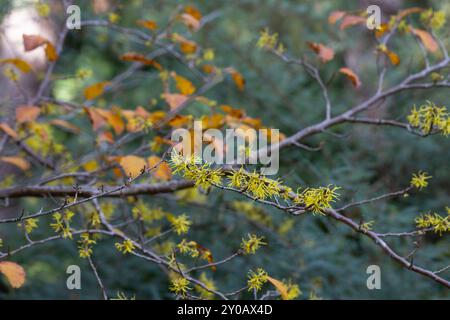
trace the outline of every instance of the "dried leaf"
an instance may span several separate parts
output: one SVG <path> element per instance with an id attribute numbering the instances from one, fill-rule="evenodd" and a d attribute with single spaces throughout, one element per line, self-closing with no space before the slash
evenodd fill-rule
<path id="1" fill-rule="evenodd" d="M 89 107 L 91 108 L 83 107 L 84 110 L 88 115 L 90 119 L 94 131 L 102 127 L 106 124 L 106 122 L 104 118 L 96 109 L 97 108 Z"/>
<path id="2" fill-rule="evenodd" d="M 8 163 L 17 167 L 24 171 L 28 170 L 30 167 L 30 166 L 29 162 L 19 157 L 10 156 L 6 156 L 4 157 L 0 157 L 0 161 L 2 161 Z"/>
<path id="3" fill-rule="evenodd" d="M 185 25 L 191 30 L 194 31 L 194 32 L 199 30 L 200 26 L 200 21 L 191 15 L 187 13 L 184 13 L 180 15 L 180 18 Z"/>
<path id="4" fill-rule="evenodd" d="M 32 69 L 30 65 L 25 61 L 21 59 L 13 58 L 9 59 L 0 59 L 0 64 L 11 64 L 18 68 L 21 71 L 25 73 L 27 73 L 31 71 Z"/>
<path id="5" fill-rule="evenodd" d="M 187 6 L 184 8 L 184 12 L 192 16 L 197 20 L 200 21 L 202 19 L 202 15 L 200 11 L 195 7 L 193 6 Z"/>
<path id="6" fill-rule="evenodd" d="M 102 116 L 111 126 L 116 134 L 119 135 L 123 132 L 125 128 L 125 124 L 120 114 L 120 109 L 116 107 L 113 107 L 114 110 L 109 110 L 97 108 L 96 107 L 95 112 L 96 112 Z"/>
<path id="7" fill-rule="evenodd" d="M 128 61 L 139 62 L 146 65 L 150 65 L 153 66 L 159 70 L 162 70 L 162 66 L 154 60 L 146 58 L 144 55 L 133 52 L 129 52 L 122 55 L 120 58 L 123 61 Z"/>
<path id="8" fill-rule="evenodd" d="M 151 20 L 138 20 L 136 23 L 141 26 L 148 29 L 153 31 L 157 29 L 158 27 L 157 23 L 155 21 Z"/>
<path id="9" fill-rule="evenodd" d="M 358 88 L 361 84 L 361 82 L 359 78 L 351 69 L 347 68 L 341 68 L 340 67 L 339 72 L 347 76 L 351 81 L 354 87 Z"/>
<path id="10" fill-rule="evenodd" d="M 18 106 L 15 111 L 16 119 L 17 123 L 31 122 L 35 120 L 36 120 L 40 113 L 40 108 L 36 106 Z"/>
<path id="11" fill-rule="evenodd" d="M 227 68 L 224 70 L 229 73 L 231 75 L 234 82 L 237 88 L 241 91 L 243 91 L 245 87 L 245 80 L 241 73 L 238 72 L 238 71 L 231 67 Z"/>
<path id="12" fill-rule="evenodd" d="M 50 121 L 51 124 L 67 130 L 71 132 L 76 134 L 80 133 L 80 128 L 72 124 L 65 120 L 59 119 L 54 119 Z"/>
<path id="13" fill-rule="evenodd" d="M 188 98 L 188 97 L 182 94 L 175 94 L 165 93 L 162 95 L 163 97 L 170 107 L 170 111 L 178 109 L 178 107 L 184 103 L 185 103 Z"/>
<path id="14" fill-rule="evenodd" d="M 170 180 L 172 178 L 172 174 L 171 170 L 169 166 L 166 162 L 162 161 L 161 163 L 161 158 L 157 156 L 150 156 L 147 160 L 148 168 L 152 168 L 158 165 L 155 169 L 151 170 L 152 175 L 157 179 L 159 180 L 166 181 Z"/>
<path id="15" fill-rule="evenodd" d="M 437 42 L 434 39 L 430 33 L 424 30 L 419 29 L 411 28 L 411 32 L 418 37 L 428 51 L 433 52 L 437 51 L 439 47 Z"/>
<path id="16" fill-rule="evenodd" d="M 23 34 L 23 39 L 24 47 L 26 52 L 33 50 L 47 43 L 48 40 L 45 38 L 38 35 L 27 35 Z"/>
<path id="17" fill-rule="evenodd" d="M 364 17 L 353 15 L 345 15 L 340 26 L 340 30 L 343 30 L 349 27 L 359 24 L 364 24 L 366 23 L 366 19 Z"/>
<path id="18" fill-rule="evenodd" d="M 174 128 L 178 128 L 182 127 L 191 122 L 192 118 L 191 116 L 177 115 L 171 119 L 168 123 L 168 125 Z"/>
<path id="19" fill-rule="evenodd" d="M 131 176 L 131 178 L 134 178 L 141 174 L 142 170 L 146 167 L 147 163 L 145 159 L 137 156 L 131 155 L 123 157 L 122 157 L 119 162 L 127 176 Z"/>
<path id="20" fill-rule="evenodd" d="M 424 9 L 422 8 L 416 7 L 412 7 L 399 11 L 399 12 L 396 16 L 397 21 L 399 21 L 403 19 L 405 17 L 409 15 L 414 13 L 418 13 L 424 11 Z"/>
<path id="21" fill-rule="evenodd" d="M 284 300 L 288 300 L 289 299 L 288 290 L 285 284 L 280 281 L 269 276 L 267 276 L 267 280 L 273 285 L 280 294 L 282 299 Z"/>
<path id="22" fill-rule="evenodd" d="M 44 49 L 47 59 L 50 61 L 56 61 L 58 57 L 56 50 L 56 48 L 51 43 L 47 41 L 45 48 L 45 51 Z"/>
<path id="23" fill-rule="evenodd" d="M 0 272 L 4 274 L 6 277 L 8 281 L 13 288 L 20 288 L 25 282 L 26 278 L 26 274 L 24 269 L 19 265 L 13 262 L 7 261 L 3 261 L 1 262 L 0 263 Z"/>
<path id="24" fill-rule="evenodd" d="M 173 34 L 172 37 L 172 39 L 180 45 L 180 49 L 183 53 L 188 54 L 192 54 L 196 52 L 197 50 L 197 45 L 196 43 L 181 36 L 177 34 Z"/>
<path id="25" fill-rule="evenodd" d="M 18 139 L 18 134 L 6 123 L 0 123 L 0 129 L 6 133 L 8 135 L 14 139 Z"/>
<path id="26" fill-rule="evenodd" d="M 334 57 L 334 50 L 320 43 L 317 43 L 307 42 L 308 46 L 316 53 L 321 61 L 321 62 L 325 63 L 333 59 Z"/>
<path id="27" fill-rule="evenodd" d="M 189 95 L 193 94 L 196 90 L 196 88 L 192 83 L 192 82 L 187 79 L 186 78 L 179 75 L 173 74 L 173 76 L 175 80 L 177 89 L 179 90 L 181 94 L 185 95 Z"/>
<path id="28" fill-rule="evenodd" d="M 102 82 L 96 83 L 84 89 L 84 95 L 87 100 L 92 100 L 103 94 L 105 88 L 111 83 L 106 81 L 104 82 Z"/>

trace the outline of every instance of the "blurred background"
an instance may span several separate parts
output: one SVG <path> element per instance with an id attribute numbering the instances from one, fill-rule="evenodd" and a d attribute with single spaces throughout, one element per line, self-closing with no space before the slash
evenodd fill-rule
<path id="1" fill-rule="evenodd" d="M 369 30 L 357 27 L 341 31 L 327 22 L 328 14 L 334 10 L 362 11 L 370 4 L 378 4 L 382 10 L 382 22 L 400 9 L 416 6 L 443 10 L 450 16 L 450 1 L 368 1 L 250 0 L 208 1 L 138 0 L 122 1 L 106 0 L 74 1 L 81 9 L 81 20 L 117 18 L 120 26 L 134 27 L 137 19 L 152 19 L 163 25 L 179 5 L 194 5 L 205 15 L 210 15 L 211 21 L 192 37 L 203 47 L 214 49 L 216 66 L 234 66 L 246 78 L 246 89 L 240 93 L 231 81 L 225 81 L 205 95 L 210 98 L 246 111 L 249 116 L 261 118 L 263 123 L 289 135 L 324 118 L 324 105 L 319 86 L 298 66 L 289 65 L 256 47 L 260 31 L 267 27 L 278 34 L 290 54 L 299 57 L 310 53 L 306 41 L 323 43 L 335 50 L 335 59 L 321 67 L 323 78 L 330 79 L 339 67 L 348 66 L 360 76 L 363 85 L 357 91 L 344 81 L 331 81 L 329 90 L 335 115 L 369 96 L 376 90 L 375 40 Z M 263 235 L 269 244 L 256 255 L 233 260 L 210 275 L 223 291 L 232 291 L 245 284 L 246 273 L 240 271 L 262 266 L 271 274 L 299 284 L 305 300 L 312 294 L 324 299 L 450 299 L 450 291 L 425 278 L 401 268 L 380 251 L 373 243 L 325 217 L 308 215 L 294 220 L 270 208 L 255 204 L 250 212 L 237 202 L 242 197 L 214 190 L 204 204 L 195 204 L 163 196 L 143 198 L 145 202 L 171 212 L 188 212 L 194 222 L 191 238 L 211 249 L 216 257 L 225 257 L 238 247 L 242 237 L 248 233 Z M 411 173 L 423 170 L 434 176 L 429 187 L 408 197 L 381 202 L 353 209 L 351 217 L 374 221 L 378 232 L 414 231 L 414 218 L 420 213 L 445 211 L 450 191 L 449 140 L 439 135 L 422 138 L 396 128 L 372 126 L 343 125 L 307 140 L 310 145 L 324 144 L 322 150 L 315 153 L 292 147 L 281 151 L 279 176 L 290 186 L 319 186 L 331 184 L 341 186 L 341 203 L 358 200 L 401 189 L 408 185 Z M 92 83 L 108 80 L 128 67 L 118 57 L 125 52 L 151 50 L 123 35 L 105 28 L 83 28 L 69 32 L 62 54 L 56 66 L 54 83 L 51 94 L 56 99 L 76 103 L 82 103 L 82 89 Z M 19 290 L 10 290 L 0 279 L 0 299 L 86 299 L 99 298 L 98 286 L 85 260 L 79 258 L 75 243 L 60 240 L 25 252 L 15 258 L 27 271 L 27 284 Z M 48 17 L 38 13 L 36 1 L 4 0 L 0 4 L 0 58 L 23 57 L 33 65 L 37 75 L 21 79 L 22 86 L 29 92 L 36 92 L 40 76 L 47 66 L 42 50 L 23 52 L 22 34 L 41 34 L 53 42 L 57 37 L 64 14 L 60 1 L 44 1 L 52 8 Z M 113 241 L 104 240 L 95 248 L 95 260 L 111 295 L 121 292 L 139 299 L 165 299 L 174 297 L 167 291 L 168 279 L 161 270 L 134 257 L 122 257 L 114 248 Z M 161 87 L 156 70 L 141 70 L 115 90 L 98 100 L 99 107 L 114 105 L 129 109 L 142 105 L 147 106 L 160 97 Z M 411 107 L 429 100 L 449 108 L 449 92 L 447 88 L 402 93 L 385 101 L 370 115 L 404 121 Z M 417 71 L 424 66 L 419 48 L 413 39 L 403 36 L 393 40 L 391 46 L 401 59 L 399 67 L 388 69 L 387 84 L 396 83 L 409 72 Z M 423 239 L 414 261 L 435 271 L 449 263 L 449 236 L 438 237 L 432 234 Z M 14 112 L 16 89 L 4 76 L 0 75 L 0 116 L 8 119 Z M 79 136 L 60 132 L 56 138 L 75 154 L 82 148 L 89 122 L 76 118 L 72 119 L 83 130 Z M 81 265 L 83 272 L 82 290 L 69 291 L 66 287 L 66 267 L 72 264 Z M 366 267 L 373 264 L 381 266 L 382 290 L 367 290 Z M 0 185 L 20 185 L 26 178 L 3 163 L 0 168 Z M 19 244 L 22 239 L 13 226 L 0 225 L 0 237 L 10 239 L 9 244 Z M 39 209 L 39 199 L 28 199 L 0 213 L 4 217 L 24 205 L 31 210 Z M 391 240 L 395 248 L 404 255 L 415 248 L 410 238 Z M 93 70 L 92 77 L 83 81 L 62 77 L 75 74 L 80 68 Z M 187 68 L 169 57 L 160 62 L 181 74 Z M 438 33 L 449 49 L 450 45 L 448 22 Z M 44 237 L 50 231 L 40 227 L 34 234 L 35 238 Z M 202 115 L 205 110 L 194 105 L 188 111 L 195 115 Z"/>

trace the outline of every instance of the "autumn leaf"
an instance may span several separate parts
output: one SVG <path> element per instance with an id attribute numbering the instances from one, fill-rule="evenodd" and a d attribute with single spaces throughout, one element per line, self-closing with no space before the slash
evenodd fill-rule
<path id="1" fill-rule="evenodd" d="M 155 21 L 151 20 L 139 20 L 136 22 L 138 25 L 153 31 L 157 29 L 158 27 L 157 23 Z"/>
<path id="2" fill-rule="evenodd" d="M 224 70 L 229 73 L 231 76 L 237 88 L 241 91 L 243 91 L 245 87 L 245 80 L 241 73 L 238 72 L 238 71 L 231 67 L 227 68 Z"/>
<path id="3" fill-rule="evenodd" d="M 182 94 L 175 94 L 165 93 L 161 95 L 163 96 L 163 97 L 168 104 L 169 106 L 171 111 L 174 110 L 178 109 L 179 107 L 187 101 L 188 97 Z"/>
<path id="4" fill-rule="evenodd" d="M 113 107 L 113 110 L 109 110 L 97 108 L 96 107 L 95 112 L 96 112 L 102 116 L 111 126 L 116 134 L 119 135 L 123 132 L 125 128 L 125 124 L 120 114 L 120 109 L 117 107 Z"/>
<path id="5" fill-rule="evenodd" d="M 115 142 L 113 136 L 112 132 L 108 131 L 104 131 L 100 133 L 99 133 L 97 137 L 97 142 L 104 142 L 102 141 L 112 144 Z"/>
<path id="6" fill-rule="evenodd" d="M 44 50 L 47 57 L 49 61 L 56 61 L 58 57 L 56 50 L 56 48 L 49 42 L 47 42 Z"/>
<path id="7" fill-rule="evenodd" d="M 9 59 L 0 59 L 0 64 L 11 64 L 18 68 L 18 69 L 24 73 L 27 73 L 31 71 L 32 69 L 30 65 L 25 61 L 21 59 L 13 58 Z"/>
<path id="8" fill-rule="evenodd" d="M 330 13 L 328 17 L 328 23 L 330 24 L 334 24 L 339 20 L 343 18 L 346 13 L 345 11 L 334 11 Z"/>
<path id="9" fill-rule="evenodd" d="M 288 290 L 285 284 L 280 281 L 269 276 L 267 276 L 267 280 L 273 285 L 280 294 L 282 299 L 284 300 L 288 300 L 289 299 Z"/>
<path id="10" fill-rule="evenodd" d="M 175 74 L 172 75 L 175 80 L 177 89 L 179 90 L 181 94 L 185 95 L 189 95 L 193 94 L 196 90 L 195 86 L 189 80 L 182 76 Z"/>
<path id="11" fill-rule="evenodd" d="M 1 261 L 0 264 L 0 272 L 4 274 L 6 277 L 8 281 L 13 288 L 19 288 L 25 283 L 26 275 L 25 270 L 19 265 L 13 262 L 7 261 Z"/>
<path id="12" fill-rule="evenodd" d="M 29 162 L 19 157 L 11 156 L 6 156 L 4 157 L 0 157 L 0 161 L 2 161 L 10 164 L 15 166 L 24 171 L 28 170 L 30 167 L 30 166 Z"/>
<path id="13" fill-rule="evenodd" d="M 366 19 L 364 17 L 353 15 L 345 15 L 343 19 L 342 20 L 340 27 L 340 30 L 343 30 L 349 27 L 359 24 L 364 24 L 366 23 Z"/>
<path id="14" fill-rule="evenodd" d="M 76 134 L 80 133 L 80 128 L 72 124 L 65 120 L 61 119 L 54 119 L 50 121 L 50 124 L 54 125 Z"/>
<path id="15" fill-rule="evenodd" d="M 104 118 L 96 109 L 97 108 L 89 107 L 91 108 L 85 107 L 84 106 L 84 110 L 88 115 L 89 117 L 94 131 L 95 131 L 100 128 L 106 124 L 106 122 Z"/>
<path id="16" fill-rule="evenodd" d="M 202 19 L 202 15 L 201 13 L 196 7 L 192 6 L 187 6 L 184 8 L 184 12 L 190 15 L 196 19 L 196 20 L 200 21 Z"/>
<path id="17" fill-rule="evenodd" d="M 48 60 L 51 61 L 55 61 L 57 58 L 57 53 L 55 48 L 51 42 L 47 39 L 41 36 L 37 35 L 27 35 L 23 34 L 23 39 L 24 47 L 26 52 L 31 51 L 39 47 L 44 46 L 44 51 Z"/>
<path id="18" fill-rule="evenodd" d="M 6 123 L 0 123 L 0 130 L 4 131 L 4 132 L 12 138 L 14 139 L 18 139 L 18 134 Z"/>
<path id="19" fill-rule="evenodd" d="M 359 78 L 351 69 L 345 67 L 339 69 L 339 72 L 347 76 L 351 81 L 354 87 L 358 88 L 361 84 L 361 82 Z"/>
<path id="20" fill-rule="evenodd" d="M 397 54 L 387 48 L 386 45 L 382 44 L 376 48 L 388 57 L 390 61 L 393 65 L 397 65 L 400 63 L 400 59 Z"/>
<path id="21" fill-rule="evenodd" d="M 191 15 L 187 13 L 184 13 L 180 15 L 181 22 L 182 21 L 190 30 L 194 31 L 198 31 L 200 27 L 200 21 Z"/>
<path id="22" fill-rule="evenodd" d="M 334 50 L 320 43 L 317 43 L 307 42 L 308 46 L 316 53 L 321 61 L 321 62 L 325 63 L 333 59 L 334 57 Z"/>
<path id="23" fill-rule="evenodd" d="M 204 116 L 201 118 L 202 122 L 202 125 L 204 129 L 215 128 L 219 128 L 223 126 L 224 122 L 224 116 L 221 114 L 217 113 L 209 116 Z"/>
<path id="24" fill-rule="evenodd" d="M 439 47 L 437 43 L 429 32 L 420 29 L 410 28 L 411 32 L 420 39 L 424 46 L 428 51 L 433 52 L 437 51 Z"/>
<path id="25" fill-rule="evenodd" d="M 121 158 L 119 162 L 127 176 L 131 176 L 131 178 L 134 178 L 141 174 L 142 170 L 147 166 L 147 163 L 145 159 L 137 156 L 131 155 L 127 156 L 125 156 Z"/>
<path id="26" fill-rule="evenodd" d="M 149 65 L 153 66 L 159 70 L 162 70 L 162 66 L 158 63 L 152 59 L 146 58 L 144 55 L 133 52 L 129 52 L 122 55 L 120 58 L 123 61 L 128 61 L 139 62 L 146 65 Z"/>
<path id="27" fill-rule="evenodd" d="M 17 123 L 31 122 L 35 120 L 36 120 L 40 113 L 40 108 L 36 106 L 30 106 L 24 105 L 26 106 L 21 106 L 17 107 L 15 111 L 16 119 Z"/>
<path id="28" fill-rule="evenodd" d="M 92 100 L 103 94 L 104 91 L 107 86 L 110 85 L 110 82 L 106 81 L 102 82 L 99 82 L 92 85 L 84 89 L 84 95 L 87 100 Z"/>
<path id="29" fill-rule="evenodd" d="M 241 118 L 245 116 L 245 111 L 244 111 L 240 109 L 232 108 L 231 106 L 227 105 L 221 105 L 221 108 L 224 112 L 232 117 L 237 118 Z"/>
<path id="30" fill-rule="evenodd" d="M 168 122 L 168 125 L 174 128 L 178 128 L 182 127 L 191 122 L 192 118 L 192 116 L 176 115 Z"/>
<path id="31" fill-rule="evenodd" d="M 383 36 L 386 32 L 390 30 L 390 28 L 388 24 L 384 23 L 382 23 L 379 27 L 375 29 L 375 34 L 376 38 L 379 38 Z"/>
<path id="32" fill-rule="evenodd" d="M 172 39 L 180 45 L 180 49 L 183 53 L 188 54 L 192 54 L 196 52 L 197 50 L 197 44 L 194 42 L 183 37 L 176 33 L 172 35 Z"/>
<path id="33" fill-rule="evenodd" d="M 412 7 L 399 11 L 399 12 L 396 16 L 396 20 L 399 21 L 403 19 L 405 17 L 409 15 L 414 13 L 418 13 L 424 11 L 424 9 L 422 8 L 416 7 Z"/>
<path id="34" fill-rule="evenodd" d="M 170 180 L 172 178 L 172 174 L 171 170 L 169 166 L 166 162 L 162 161 L 160 157 L 156 156 L 150 156 L 147 160 L 148 168 L 154 168 L 155 166 L 155 169 L 151 170 L 152 175 L 157 179 L 159 180 L 166 181 Z"/>

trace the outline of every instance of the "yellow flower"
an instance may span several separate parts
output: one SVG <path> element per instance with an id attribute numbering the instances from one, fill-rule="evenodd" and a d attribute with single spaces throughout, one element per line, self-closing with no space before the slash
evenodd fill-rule
<path id="1" fill-rule="evenodd" d="M 338 198 L 338 194 L 336 191 L 340 187 L 334 187 L 326 186 L 328 187 L 310 188 L 305 189 L 302 193 L 297 195 L 296 202 L 304 204 L 306 209 L 311 211 L 314 213 L 318 213 L 322 214 L 325 209 L 331 208 L 331 202 L 333 202 Z"/>
<path id="2" fill-rule="evenodd" d="M 187 295 L 188 291 L 193 289 L 189 286 L 189 282 L 186 278 L 180 277 L 171 281 L 171 282 L 169 286 L 169 290 L 177 295 L 184 297 Z"/>
<path id="3" fill-rule="evenodd" d="M 449 219 L 450 215 L 447 215 L 445 218 L 436 213 L 430 214 L 432 213 L 428 213 L 423 216 L 417 217 L 415 220 L 418 229 L 419 228 L 433 228 L 433 230 L 441 235 L 442 235 L 443 232 L 450 232 L 450 223 Z"/>
<path id="4" fill-rule="evenodd" d="M 189 254 L 192 258 L 195 258 L 199 256 L 199 252 L 197 248 L 197 243 L 194 241 L 189 241 L 189 242 L 185 239 L 183 239 L 177 246 L 178 249 L 180 253 L 185 254 L 185 253 Z"/>
<path id="5" fill-rule="evenodd" d="M 75 213 L 71 211 L 67 210 L 64 214 L 59 213 L 55 213 L 53 216 L 54 223 L 50 224 L 50 225 L 54 230 L 55 232 L 60 233 L 61 233 L 63 238 L 67 238 L 72 239 L 72 233 L 70 229 L 70 223 Z"/>
<path id="6" fill-rule="evenodd" d="M 39 2 L 35 4 L 35 8 L 38 13 L 41 17 L 47 17 L 50 13 L 50 6 L 48 4 L 40 2 Z"/>
<path id="7" fill-rule="evenodd" d="M 79 247 L 78 245 L 79 252 L 79 256 L 82 258 L 87 258 L 91 256 L 93 251 L 92 252 L 92 247 L 96 242 L 95 240 L 91 239 L 89 234 L 88 233 L 85 233 L 81 234 L 79 242 L 78 240 Z"/>
<path id="8" fill-rule="evenodd" d="M 19 227 L 23 227 L 24 226 L 26 233 L 29 234 L 36 228 L 38 227 L 38 219 L 34 218 L 29 218 L 31 219 L 26 219 L 23 223 L 19 223 Z"/>
<path id="9" fill-rule="evenodd" d="M 178 235 L 184 234 L 188 232 L 189 228 L 192 223 L 188 218 L 188 216 L 184 214 L 183 214 L 177 217 L 170 215 L 168 217 L 169 222 L 171 223 L 174 230 Z"/>
<path id="10" fill-rule="evenodd" d="M 132 253 L 135 248 L 135 245 L 129 238 L 121 243 L 115 243 L 115 246 L 119 252 L 122 252 L 123 254 Z"/>
<path id="11" fill-rule="evenodd" d="M 268 50 L 273 49 L 274 49 L 278 42 L 278 34 L 276 33 L 270 34 L 268 28 L 265 28 L 262 32 L 261 30 L 260 36 L 257 42 L 257 47 Z"/>
<path id="12" fill-rule="evenodd" d="M 423 172 L 419 171 L 418 174 L 413 174 L 410 182 L 411 186 L 421 189 L 428 186 L 428 184 L 427 180 L 433 177 L 428 175 L 426 172 Z"/>
<path id="13" fill-rule="evenodd" d="M 430 8 L 430 9 L 422 13 L 420 17 L 421 21 L 427 26 L 431 27 L 432 29 L 437 30 L 441 29 L 442 27 L 446 22 L 446 17 L 445 12 L 441 10 L 439 11 L 434 11 L 434 10 Z"/>
<path id="14" fill-rule="evenodd" d="M 282 282 L 286 285 L 287 289 L 287 300 L 293 300 L 300 296 L 302 293 L 302 292 L 297 284 L 292 284 L 290 280 L 287 282 Z"/>
<path id="15" fill-rule="evenodd" d="M 247 283 L 248 287 L 248 291 L 254 290 L 258 291 L 261 290 L 262 286 L 268 281 L 267 276 L 268 276 L 267 272 L 263 269 L 262 268 L 258 268 L 255 272 L 251 270 L 249 271 L 248 275 L 248 279 Z"/>
<path id="16" fill-rule="evenodd" d="M 263 245 L 267 245 L 267 243 L 263 242 L 264 237 L 257 237 L 256 235 L 252 234 L 253 235 L 248 234 L 248 239 L 243 238 L 241 243 L 241 247 L 245 255 L 246 254 L 255 254 L 258 249 Z"/>
<path id="17" fill-rule="evenodd" d="M 214 60 L 215 54 L 214 55 L 214 50 L 212 49 L 206 49 L 203 54 L 203 58 L 204 60 L 209 61 Z"/>

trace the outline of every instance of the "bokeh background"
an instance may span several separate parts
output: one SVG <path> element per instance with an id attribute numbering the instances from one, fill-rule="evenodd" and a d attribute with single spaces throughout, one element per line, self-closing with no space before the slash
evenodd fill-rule
<path id="1" fill-rule="evenodd" d="M 82 19 L 107 19 L 112 12 L 120 16 L 119 25 L 133 27 L 137 19 L 152 19 L 163 25 L 178 5 L 195 5 L 204 15 L 211 14 L 213 18 L 194 38 L 201 46 L 215 49 L 215 65 L 236 67 L 246 79 L 246 90 L 240 93 L 231 81 L 226 81 L 207 93 L 208 97 L 237 108 L 244 108 L 250 116 L 262 118 L 263 124 L 280 129 L 286 136 L 323 118 L 324 112 L 322 97 L 318 86 L 299 66 L 288 65 L 255 46 L 261 30 L 267 27 L 277 33 L 291 55 L 300 57 L 311 53 L 305 41 L 322 42 L 333 48 L 336 54 L 335 59 L 321 68 L 324 79 L 330 79 L 338 68 L 347 65 L 360 75 L 363 86 L 356 91 L 345 81 L 332 81 L 329 90 L 336 114 L 372 94 L 376 86 L 375 40 L 369 31 L 358 27 L 341 31 L 327 23 L 328 14 L 334 10 L 361 10 L 372 4 L 380 5 L 384 22 L 399 9 L 413 6 L 430 7 L 450 13 L 450 1 L 370 1 L 249 0 L 207 1 L 139 0 L 122 1 L 106 0 L 75 1 L 81 8 Z M 194 221 L 192 239 L 206 245 L 218 257 L 228 256 L 248 232 L 265 236 L 269 244 L 256 255 L 233 260 L 211 276 L 222 291 L 232 291 L 244 285 L 248 268 L 262 266 L 272 275 L 289 278 L 300 286 L 305 300 L 312 293 L 325 299 L 450 299 L 450 291 L 425 278 L 401 268 L 380 251 L 371 241 L 324 217 L 307 215 L 294 220 L 270 208 L 257 205 L 251 216 L 236 207 L 234 200 L 243 200 L 238 196 L 213 190 L 204 204 L 192 204 L 164 196 L 143 198 L 145 202 L 172 212 L 187 212 Z M 353 125 L 342 125 L 330 131 L 343 137 L 324 133 L 308 140 L 311 145 L 323 144 L 322 151 L 310 152 L 296 148 L 282 150 L 279 176 L 290 186 L 306 185 L 317 186 L 332 184 L 341 186 L 342 203 L 401 189 L 408 185 L 411 172 L 425 170 L 433 176 L 429 188 L 408 197 L 379 202 L 355 209 L 350 213 L 355 218 L 363 216 L 365 221 L 375 220 L 375 229 L 381 232 L 413 230 L 416 215 L 430 211 L 444 212 L 450 194 L 449 140 L 439 135 L 422 138 L 396 128 Z M 26 251 L 15 258 L 28 272 L 27 284 L 19 290 L 11 290 L 0 278 L 0 299 L 99 299 L 98 287 L 86 261 L 79 258 L 75 243 L 68 241 L 58 241 Z M 56 67 L 55 75 L 75 74 L 79 68 L 93 69 L 93 76 L 88 80 L 62 79 L 53 81 L 52 94 L 56 99 L 82 103 L 82 88 L 90 84 L 110 79 L 128 66 L 117 58 L 125 52 L 150 50 L 118 33 L 104 28 L 83 28 L 69 33 L 63 53 Z M 124 257 L 114 249 L 113 241 L 103 241 L 95 248 L 95 259 L 110 294 L 122 292 L 140 299 L 165 299 L 174 297 L 167 291 L 168 279 L 158 267 L 149 265 L 134 257 Z M 33 1 L 5 0 L 0 3 L 1 38 L 0 57 L 24 56 L 21 37 L 22 33 L 39 34 L 55 40 L 63 12 L 58 1 L 49 1 L 53 14 L 45 20 L 37 14 Z M 116 90 L 98 101 L 99 106 L 117 105 L 128 109 L 160 98 L 161 85 L 155 70 L 143 70 L 138 72 Z M 411 107 L 429 100 L 449 107 L 449 89 L 409 91 L 388 99 L 369 115 L 404 121 Z M 400 56 L 401 64 L 388 70 L 387 83 L 395 83 L 409 73 L 424 66 L 419 48 L 412 38 L 400 37 L 393 41 L 392 49 Z M 414 261 L 435 271 L 449 263 L 449 236 L 438 237 L 432 234 L 423 239 Z M 74 116 L 72 120 L 82 128 L 82 134 L 76 136 L 61 132 L 58 137 L 75 155 L 88 138 L 89 123 Z M 15 89 L 0 75 L 0 116 L 7 116 L 13 112 L 14 101 L 2 98 L 13 95 Z M 82 290 L 69 291 L 66 287 L 66 267 L 72 264 L 80 265 L 83 271 Z M 368 290 L 366 268 L 372 264 L 380 265 L 382 274 L 382 290 Z M 0 237 L 17 244 L 23 241 L 14 226 L 0 225 Z M 25 180 L 21 173 L 3 165 L 0 169 L 0 183 L 7 184 L 6 178 L 13 174 L 15 186 Z M 27 199 L 0 213 L 5 216 L 24 206 L 31 209 L 39 208 L 39 199 Z M 398 239 L 391 242 L 404 256 L 415 248 L 411 239 Z M 30 52 L 27 56 L 40 72 L 45 70 L 45 59 L 41 53 Z M 187 69 L 174 59 L 165 58 L 160 62 L 182 74 Z M 438 33 L 450 49 L 449 23 Z M 195 115 L 205 114 L 204 107 L 193 104 L 188 111 Z M 36 90 L 37 80 L 23 79 L 24 88 Z M 45 227 L 34 233 L 35 238 L 49 234 Z"/>

